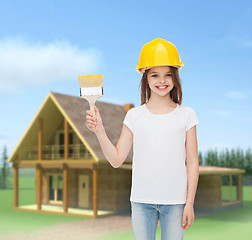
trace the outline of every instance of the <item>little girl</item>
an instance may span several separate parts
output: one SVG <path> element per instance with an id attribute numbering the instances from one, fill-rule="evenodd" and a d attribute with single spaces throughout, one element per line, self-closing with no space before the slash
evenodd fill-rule
<path id="1" fill-rule="evenodd" d="M 105 132 L 99 110 L 95 107 L 96 117 L 93 117 L 90 110 L 86 110 L 86 126 L 96 134 L 104 154 L 107 159 L 114 168 L 121 166 L 125 160 L 133 144 L 132 183 L 130 200 L 131 204 L 134 240 L 155 240 L 157 227 L 159 218 L 161 230 L 161 240 L 182 240 L 184 234 L 184 230 L 190 227 L 194 221 L 194 212 L 193 205 L 198 182 L 199 168 L 196 126 L 199 122 L 194 110 L 188 106 L 182 106 L 182 92 L 179 71 L 184 65 L 180 60 L 177 49 L 172 43 L 161 38 L 157 38 L 143 46 L 136 69 L 143 75 L 141 81 L 141 105 L 130 109 L 127 113 L 124 120 L 121 134 L 116 147 L 110 141 Z"/>

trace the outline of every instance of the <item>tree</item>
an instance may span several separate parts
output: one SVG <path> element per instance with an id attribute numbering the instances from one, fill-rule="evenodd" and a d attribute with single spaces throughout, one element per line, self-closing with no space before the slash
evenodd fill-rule
<path id="1" fill-rule="evenodd" d="M 9 185 L 9 181 L 8 178 L 10 174 L 10 167 L 8 165 L 8 161 L 7 163 L 8 158 L 7 153 L 7 148 L 5 144 L 3 151 L 1 161 L 1 165 L 2 165 L 0 169 L 0 189 L 7 189 L 8 185 Z"/>
<path id="2" fill-rule="evenodd" d="M 246 151 L 245 156 L 244 163 L 246 171 L 246 173 L 251 175 L 252 173 L 252 157 L 251 148 L 250 148 Z"/>
<path id="3" fill-rule="evenodd" d="M 203 165 L 203 156 L 201 151 L 200 150 L 198 156 L 199 160 L 199 164 L 200 166 Z"/>

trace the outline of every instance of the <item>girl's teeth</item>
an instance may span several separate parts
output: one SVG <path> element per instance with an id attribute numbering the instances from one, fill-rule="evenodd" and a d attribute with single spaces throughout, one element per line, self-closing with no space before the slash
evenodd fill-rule
<path id="1" fill-rule="evenodd" d="M 156 87 L 159 88 L 163 89 L 167 87 L 168 86 L 163 86 L 165 87 Z"/>

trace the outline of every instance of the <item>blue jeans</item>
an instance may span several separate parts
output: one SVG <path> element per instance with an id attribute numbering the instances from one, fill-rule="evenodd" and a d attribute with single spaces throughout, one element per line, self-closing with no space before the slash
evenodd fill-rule
<path id="1" fill-rule="evenodd" d="M 184 208 L 186 203 L 180 204 L 170 204 L 172 205 L 164 204 L 154 204 L 135 202 L 131 201 L 132 221 L 134 240 L 156 240 L 156 231 L 158 223 L 158 219 L 160 220 L 161 236 L 161 240 L 183 240 L 184 231 L 182 227 L 183 213 Z"/>

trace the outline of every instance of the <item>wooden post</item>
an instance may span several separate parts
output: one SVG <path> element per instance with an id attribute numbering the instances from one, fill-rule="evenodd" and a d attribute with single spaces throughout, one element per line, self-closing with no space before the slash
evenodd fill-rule
<path id="1" fill-rule="evenodd" d="M 63 202 L 64 212 L 68 212 L 68 172 L 69 170 L 67 166 L 66 165 L 65 163 L 63 166 Z"/>
<path id="2" fill-rule="evenodd" d="M 237 199 L 240 203 L 242 200 L 242 174 L 238 174 L 237 177 Z"/>
<path id="3" fill-rule="evenodd" d="M 97 218 L 97 169 L 93 169 L 93 217 L 96 218 Z"/>
<path id="4" fill-rule="evenodd" d="M 68 149 L 69 150 L 69 126 L 66 118 L 65 117 L 64 124 L 64 159 L 67 160 L 69 155 Z"/>
<path id="5" fill-rule="evenodd" d="M 14 163 L 13 162 L 14 174 L 14 207 L 18 207 L 18 179 L 19 171 L 18 166 Z"/>
<path id="6" fill-rule="evenodd" d="M 38 164 L 37 163 L 36 170 L 36 197 L 37 209 L 40 210 L 41 210 L 41 182 L 42 170 L 40 165 Z"/>
<path id="7" fill-rule="evenodd" d="M 38 138 L 38 160 L 42 160 L 42 147 L 43 141 L 42 143 L 43 135 L 43 119 L 41 118 L 39 119 L 39 123 Z"/>
<path id="8" fill-rule="evenodd" d="M 68 212 L 68 171 L 69 171 L 67 166 L 65 163 L 63 166 L 63 200 L 63 204 L 64 212 Z M 69 127 L 66 117 L 64 120 L 64 160 L 66 161 L 68 160 L 69 152 L 68 153 L 69 149 Z"/>
<path id="9" fill-rule="evenodd" d="M 42 169 L 40 164 L 37 164 L 36 169 L 36 196 L 37 210 L 41 210 L 41 197 L 42 179 Z M 42 160 L 42 154 L 43 136 L 43 119 L 41 118 L 39 118 L 39 122 L 38 139 L 38 160 Z"/>
<path id="10" fill-rule="evenodd" d="M 229 174 L 229 183 L 230 197 L 230 202 L 232 202 L 232 174 Z"/>

